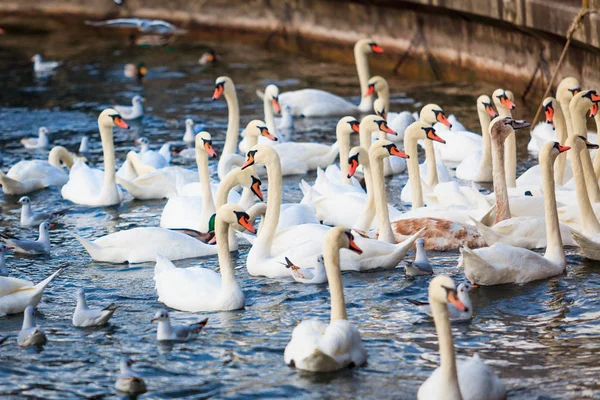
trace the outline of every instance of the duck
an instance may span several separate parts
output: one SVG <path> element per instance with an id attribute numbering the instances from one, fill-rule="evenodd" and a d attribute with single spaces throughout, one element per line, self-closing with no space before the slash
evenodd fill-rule
<path id="1" fill-rule="evenodd" d="M 43 293 L 48 285 L 62 270 L 62 268 L 56 271 L 45 279 L 35 285 L 31 281 L 9 277 L 0 277 L 0 317 L 12 314 L 23 313 L 27 306 L 36 306 L 40 303 Z"/>
<path id="2" fill-rule="evenodd" d="M 461 303 L 466 307 L 466 311 L 458 308 L 451 304 L 448 304 L 448 315 L 451 321 L 456 322 L 470 321 L 473 317 L 473 310 L 469 292 L 478 287 L 467 282 L 459 284 L 457 288 L 457 296 Z M 432 317 L 432 309 L 429 302 L 423 302 L 411 299 L 407 299 L 408 302 L 416 306 L 418 310 Z"/>
<path id="3" fill-rule="evenodd" d="M 363 251 L 356 245 L 352 233 L 340 227 L 334 227 L 326 234 L 323 244 L 323 255 L 329 286 L 331 301 L 331 315 L 329 324 L 313 319 L 303 321 L 294 328 L 290 342 L 286 346 L 284 353 L 284 363 L 300 370 L 315 372 L 328 372 L 335 371 L 350 367 L 361 367 L 367 360 L 367 353 L 363 345 L 358 329 L 348 321 L 341 274 L 340 261 L 340 249 L 347 249 L 359 254 Z"/>
<path id="4" fill-rule="evenodd" d="M 40 127 L 38 131 L 38 138 L 22 138 L 20 142 L 27 149 L 40 149 L 47 148 L 50 144 L 48 136 L 50 131 L 45 127 Z"/>
<path id="5" fill-rule="evenodd" d="M 122 105 L 115 105 L 113 109 L 117 110 L 117 113 L 121 115 L 122 119 L 128 120 L 132 120 L 137 119 L 142 117 L 144 113 L 144 109 L 143 104 L 146 99 L 139 95 L 137 95 L 132 98 L 132 106 Z"/>
<path id="6" fill-rule="evenodd" d="M 51 73 L 58 68 L 61 64 L 60 62 L 52 61 L 44 61 L 40 54 L 35 54 L 31 60 L 33 63 L 33 69 L 35 74 L 40 75 L 50 74 Z"/>
<path id="7" fill-rule="evenodd" d="M 49 254 L 50 250 L 49 230 L 54 225 L 47 221 L 43 221 L 39 226 L 39 236 L 37 240 L 21 239 L 4 232 L 0 232 L 0 239 L 4 241 L 8 245 L 14 248 L 14 252 L 31 255 Z"/>
<path id="8" fill-rule="evenodd" d="M 129 129 L 129 127 L 117 111 L 109 108 L 101 112 L 98 119 L 98 124 L 103 148 L 104 170 L 93 169 L 82 162 L 76 162 L 70 170 L 68 182 L 62 187 L 61 192 L 63 198 L 77 204 L 91 206 L 109 206 L 118 204 L 122 201 L 123 195 L 116 183 L 115 161 L 115 157 L 113 137 L 113 127 L 117 126 L 124 129 Z"/>
<path id="9" fill-rule="evenodd" d="M 93 327 L 106 325 L 118 307 L 113 303 L 101 309 L 97 308 L 89 308 L 86 300 L 84 288 L 78 288 L 76 291 L 77 304 L 72 317 L 72 324 L 76 327 Z"/>
<path id="10" fill-rule="evenodd" d="M 198 61 L 198 64 L 202 65 L 206 65 L 215 64 L 219 61 L 220 61 L 220 57 L 216 54 L 215 50 L 210 48 L 204 52 L 201 56 Z"/>
<path id="11" fill-rule="evenodd" d="M 361 97 L 361 101 L 358 106 L 337 95 L 322 90 L 314 89 L 303 89 L 281 93 L 279 97 L 280 106 L 290 105 L 292 108 L 292 116 L 317 117 L 336 116 L 360 113 L 366 113 L 372 110 L 373 104 L 372 96 Z M 357 71 L 360 83 L 360 94 L 365 93 L 367 90 L 369 75 L 370 77 L 367 55 L 373 53 L 383 53 L 383 49 L 370 39 L 361 39 L 355 43 L 354 50 L 354 54 Z"/>
<path id="12" fill-rule="evenodd" d="M 441 275 L 433 278 L 429 285 L 429 299 L 439 342 L 440 360 L 440 365 L 419 388 L 417 395 L 417 400 L 436 400 L 442 398 L 446 400 L 504 400 L 506 396 L 506 390 L 502 382 L 490 367 L 485 364 L 476 353 L 472 358 L 456 363 L 455 352 L 449 315 L 450 304 L 463 311 L 467 311 L 468 307 L 459 300 L 454 281 L 449 276 Z"/>
<path id="13" fill-rule="evenodd" d="M 39 226 L 42 222 L 47 221 L 51 223 L 55 222 L 61 217 L 65 215 L 70 209 L 69 208 L 54 212 L 37 212 L 33 211 L 30 198 L 28 196 L 24 196 L 19 199 L 18 204 L 21 204 L 21 209 L 20 222 L 21 226 L 30 227 L 35 226 Z"/>
<path id="14" fill-rule="evenodd" d="M 317 259 L 317 263 L 315 268 L 301 268 L 297 266 L 288 258 L 284 256 L 285 264 L 286 268 L 289 268 L 291 275 L 296 282 L 307 284 L 321 284 L 327 282 L 327 277 L 323 257 L 319 256 Z"/>
<path id="15" fill-rule="evenodd" d="M 168 312 L 164 309 L 156 312 L 155 316 L 150 322 L 157 322 L 158 325 L 157 330 L 157 341 L 167 341 L 186 342 L 195 339 L 198 335 L 208 323 L 208 317 L 196 323 L 188 325 L 172 325 Z"/>
<path id="16" fill-rule="evenodd" d="M 546 245 L 546 254 L 541 255 L 530 250 L 498 242 L 489 247 L 471 250 L 467 247 L 462 248 L 458 266 L 464 268 L 464 272 L 470 282 L 479 285 L 494 285 L 512 283 L 526 283 L 532 281 L 549 278 L 563 273 L 566 267 L 566 260 L 560 231 L 555 196 L 549 196 L 545 199 Z M 544 179 L 544 192 L 554 194 L 553 164 L 558 154 L 569 149 L 554 142 L 550 142 L 545 145 L 540 154 L 540 162 L 545 166 L 542 170 Z M 506 138 L 510 132 L 522 124 L 509 117 L 505 117 L 496 122 L 502 125 L 502 134 Z M 495 175 L 499 166 L 495 163 L 494 168 Z"/>
<path id="17" fill-rule="evenodd" d="M 432 267 L 427 257 L 427 254 L 425 248 L 425 240 L 422 238 L 418 238 L 415 243 L 416 247 L 416 253 L 415 258 L 413 262 L 405 266 L 405 274 L 408 276 L 433 275 L 433 271 Z"/>
<path id="18" fill-rule="evenodd" d="M 246 266 L 250 275 L 255 276 L 265 276 L 271 278 L 289 277 L 290 273 L 288 268 L 281 262 L 286 256 L 301 268 L 314 268 L 322 249 L 323 238 L 331 227 L 316 223 L 304 223 L 279 231 L 275 231 L 280 218 L 282 189 L 279 156 L 271 146 L 256 145 L 248 153 L 248 157 L 242 169 L 256 164 L 266 165 L 269 183 L 269 196 L 266 213 L 259 232 L 255 239 L 250 241 L 252 245 L 246 261 Z M 366 271 L 378 268 L 395 268 L 404 257 L 418 236 L 418 231 L 404 242 L 397 244 L 389 243 L 383 240 L 375 240 L 357 235 L 357 240 L 364 252 L 360 255 L 342 250 L 343 269 L 358 271 Z M 399 150 L 391 146 L 372 151 L 380 153 Z"/>
<path id="19" fill-rule="evenodd" d="M 3 277 L 7 277 L 8 275 L 8 270 L 6 265 L 5 256 L 8 251 L 14 250 L 14 248 L 6 245 L 4 244 L 0 244 L 0 278 Z"/>
<path id="20" fill-rule="evenodd" d="M 143 78 L 146 76 L 148 71 L 147 68 L 143 62 L 137 64 L 130 63 L 126 64 L 124 68 L 124 76 L 128 78 L 137 78 L 138 82 L 142 82 Z"/>
<path id="21" fill-rule="evenodd" d="M 35 325 L 34 316 L 34 307 L 30 305 L 25 308 L 24 313 L 24 317 L 22 327 L 17 337 L 17 342 L 20 347 L 41 346 L 47 342 L 47 338 L 44 330 Z"/>
<path id="22" fill-rule="evenodd" d="M 481 127 L 482 137 L 482 145 L 481 149 L 464 158 L 460 164 L 456 167 L 456 177 L 459 179 L 483 183 L 493 182 L 492 169 L 492 155 L 489 128 L 491 120 L 499 115 L 493 107 L 491 98 L 486 95 L 480 95 L 477 100 L 477 110 Z"/>
<path id="23" fill-rule="evenodd" d="M 156 262 L 154 274 L 154 279 L 159 301 L 171 308 L 189 312 L 229 311 L 245 308 L 245 296 L 236 280 L 229 252 L 228 233 L 230 225 L 236 229 L 246 229 L 254 234 L 255 230 L 249 221 L 249 215 L 237 204 L 225 204 L 218 209 L 215 222 L 216 244 L 219 261 L 220 274 L 210 269 L 197 267 L 178 268 L 159 253 L 156 254 Z"/>
<path id="24" fill-rule="evenodd" d="M 145 382 L 132 368 L 134 361 L 130 357 L 126 356 L 120 360 L 120 372 L 115 383 L 115 387 L 117 391 L 135 396 L 146 392 L 146 386 Z"/>

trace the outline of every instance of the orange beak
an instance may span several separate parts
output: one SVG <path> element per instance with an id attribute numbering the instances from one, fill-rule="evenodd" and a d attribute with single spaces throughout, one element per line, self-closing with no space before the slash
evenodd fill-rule
<path id="1" fill-rule="evenodd" d="M 485 107 L 486 111 L 487 111 L 491 118 L 495 118 L 499 115 L 498 114 L 491 105 L 492 104 L 486 104 Z"/>
<path id="2" fill-rule="evenodd" d="M 7 247 L 7 250 L 14 250 L 14 247 Z"/>
<path id="3" fill-rule="evenodd" d="M 395 146 L 393 146 L 390 150 L 390 155 L 396 156 L 407 159 L 410 157 L 407 154 L 400 150 Z"/>
<path id="4" fill-rule="evenodd" d="M 281 112 L 281 107 L 279 103 L 278 98 L 273 98 L 272 100 L 272 104 L 273 108 L 277 114 L 280 114 Z"/>
<path id="5" fill-rule="evenodd" d="M 261 130 L 261 135 L 273 141 L 278 141 L 278 138 L 271 134 L 266 127 L 262 127 Z"/>
<path id="6" fill-rule="evenodd" d="M 375 53 L 382 53 L 385 51 L 381 47 L 374 43 L 372 44 L 371 45 L 371 50 Z"/>
<path id="7" fill-rule="evenodd" d="M 156 318 L 152 318 L 151 321 L 151 323 L 155 322 L 158 320 Z"/>
<path id="8" fill-rule="evenodd" d="M 142 67 L 139 69 L 139 73 L 141 76 L 145 76 L 147 73 L 147 69 L 146 67 Z"/>
<path id="9" fill-rule="evenodd" d="M 205 142 L 204 146 L 205 150 L 209 155 L 210 156 L 214 158 L 217 157 L 217 154 L 212 145 L 210 142 Z"/>
<path id="10" fill-rule="evenodd" d="M 514 102 L 509 99 L 505 96 L 504 96 L 500 99 L 502 104 L 509 110 L 513 110 L 516 106 Z"/>
<path id="11" fill-rule="evenodd" d="M 252 233 L 255 233 L 256 231 L 255 229 L 245 216 L 242 216 L 238 221 L 240 225 L 244 227 L 247 230 Z"/>
<path id="12" fill-rule="evenodd" d="M 468 311 L 468 308 L 458 299 L 457 294 L 455 290 L 448 290 L 447 297 L 448 302 L 461 311 L 464 312 Z"/>
<path id="13" fill-rule="evenodd" d="M 355 173 L 359 165 L 357 158 L 353 157 L 351 157 L 348 162 L 349 163 L 348 178 L 351 178 Z"/>
<path id="14" fill-rule="evenodd" d="M 545 111 L 546 123 L 550 123 L 554 128 L 554 120 L 553 122 L 554 111 L 553 107 L 550 105 L 548 105 L 545 109 Z"/>
<path id="15" fill-rule="evenodd" d="M 438 112 L 436 118 L 436 120 L 449 128 L 453 127 L 447 119 L 446 115 L 442 112 Z"/>
<path id="16" fill-rule="evenodd" d="M 479 285 L 472 284 L 471 286 L 473 288 L 471 289 L 475 289 L 479 288 Z"/>
<path id="17" fill-rule="evenodd" d="M 374 84 L 370 84 L 369 86 L 368 84 L 368 88 L 364 96 L 365 97 L 372 95 L 375 91 L 375 86 Z"/>
<path id="18" fill-rule="evenodd" d="M 50 226 L 50 228 L 54 228 L 56 225 L 57 224 L 51 223 Z"/>
<path id="19" fill-rule="evenodd" d="M 116 117 L 112 119 L 115 125 L 125 129 L 129 129 L 129 125 L 126 123 L 124 121 L 121 117 Z"/>
<path id="20" fill-rule="evenodd" d="M 437 135 L 434 129 L 432 127 L 427 133 L 429 139 L 439 142 L 443 144 L 446 144 L 446 141 Z"/>
<path id="21" fill-rule="evenodd" d="M 600 95 L 598 95 L 593 93 L 592 92 L 590 97 L 592 101 L 596 103 L 596 102 L 600 102 Z"/>
<path id="22" fill-rule="evenodd" d="M 351 125 L 351 127 L 353 131 L 358 133 L 359 131 L 359 123 L 355 122 L 354 121 Z"/>
<path id="23" fill-rule="evenodd" d="M 255 160 L 254 159 L 254 152 L 248 152 L 246 161 L 245 162 L 242 166 L 241 169 L 243 170 L 248 167 L 252 165 L 254 165 Z"/>
<path id="24" fill-rule="evenodd" d="M 360 255 L 361 254 L 363 253 L 363 250 L 358 247 L 354 241 L 354 238 L 351 234 L 350 236 L 349 245 L 349 249 L 355 252 Z"/>
<path id="25" fill-rule="evenodd" d="M 391 134 L 397 136 L 397 133 L 388 126 L 386 122 L 382 122 L 384 123 L 380 124 L 380 130 L 389 134 Z"/>
<path id="26" fill-rule="evenodd" d="M 564 146 L 560 145 L 559 144 L 558 149 L 560 153 L 567 151 L 572 147 L 568 146 Z"/>
<path id="27" fill-rule="evenodd" d="M 217 85 L 215 88 L 212 98 L 213 101 L 217 100 L 222 95 L 224 88 L 223 90 L 223 85 Z"/>
<path id="28" fill-rule="evenodd" d="M 598 105 L 597 103 L 593 103 L 593 104 L 590 109 L 589 114 L 590 118 L 594 118 L 597 115 L 599 106 Z"/>
<path id="29" fill-rule="evenodd" d="M 262 201 L 264 201 L 263 193 L 262 192 L 260 186 L 260 182 L 261 181 L 257 180 L 251 185 L 251 189 L 254 194 Z"/>

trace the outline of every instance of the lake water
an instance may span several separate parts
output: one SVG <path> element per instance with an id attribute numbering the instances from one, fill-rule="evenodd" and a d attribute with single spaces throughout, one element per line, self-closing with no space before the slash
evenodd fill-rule
<path id="1" fill-rule="evenodd" d="M 46 330 L 49 341 L 42 351 L 18 348 L 16 341 L 23 315 L 0 318 L 0 336 L 10 336 L 0 348 L 0 398 L 113 398 L 119 358 L 125 353 L 137 360 L 136 369 L 145 377 L 149 392 L 143 398 L 378 398 L 415 398 L 419 386 L 438 364 L 437 341 L 432 320 L 417 312 L 405 298 L 426 299 L 429 277 L 405 278 L 403 268 L 369 273 L 347 273 L 343 276 L 349 319 L 359 327 L 369 358 L 366 366 L 330 374 L 306 374 L 285 366 L 282 354 L 298 321 L 312 317 L 329 319 L 329 297 L 326 285 L 312 286 L 286 281 L 249 277 L 244 265 L 249 246 L 244 243 L 235 257 L 236 275 L 248 299 L 245 310 L 219 313 L 170 312 L 176 323 L 193 322 L 209 316 L 209 324 L 196 341 L 168 346 L 157 344 L 152 317 L 160 307 L 153 282 L 153 263 L 118 265 L 93 262 L 70 232 L 91 238 L 139 226 L 158 226 L 165 200 L 147 201 L 127 200 L 118 207 L 86 208 L 63 200 L 57 187 L 30 194 L 34 207 L 55 210 L 74 206 L 51 232 L 52 255 L 38 257 L 8 256 L 10 275 L 39 281 L 61 266 L 68 267 L 48 288 L 39 307 L 36 322 Z M 358 83 L 353 66 L 326 63 L 246 45 L 185 42 L 158 48 L 126 48 L 120 39 L 94 36 L 88 31 L 56 34 L 30 33 L 4 35 L 0 44 L 0 78 L 5 85 L 0 94 L 0 153 L 3 172 L 20 159 L 47 158 L 47 152 L 23 150 L 18 138 L 35 135 L 39 126 L 48 126 L 52 144 L 77 150 L 81 136 L 89 135 L 93 148 L 89 163 L 101 166 L 102 158 L 96 120 L 99 112 L 114 101 L 125 105 L 136 93 L 146 96 L 146 115 L 128 131 L 116 130 L 117 159 L 122 161 L 138 136 L 149 136 L 155 148 L 165 141 L 181 141 L 185 118 L 192 117 L 210 132 L 220 153 L 228 120 L 225 101 L 210 102 L 216 76 L 230 75 L 237 86 L 241 109 L 241 127 L 253 118 L 262 118 L 262 104 L 253 92 L 275 82 L 284 90 L 311 86 L 333 91 L 358 102 Z M 511 399 L 600 398 L 599 370 L 600 356 L 600 290 L 598 268 L 570 249 L 566 274 L 547 281 L 476 289 L 472 295 L 476 315 L 472 321 L 455 325 L 453 330 L 459 358 L 477 353 L 501 376 Z M 372 56 L 373 73 L 388 77 L 394 98 L 392 111 L 415 110 L 421 105 L 435 101 L 474 131 L 479 131 L 474 99 L 481 93 L 492 94 L 494 84 L 453 84 L 407 81 L 378 69 Z M 120 307 L 107 328 L 77 329 L 71 325 L 75 288 L 84 287 L 92 307 L 116 302 Z M 335 118 L 296 120 L 294 140 L 333 143 Z M 18 197 L 1 195 L 1 228 L 29 238 L 37 237 L 37 231 L 18 227 Z M 61 69 L 49 79 L 34 79 L 29 59 L 36 52 L 65 61 Z M 457 251 L 430 255 L 437 273 L 451 274 L 458 283 L 466 280 L 456 266 Z M 143 86 L 122 76 L 125 63 L 144 61 L 150 70 Z M 196 61 L 207 46 L 214 46 L 224 60 L 216 66 L 200 67 Z M 299 176 L 284 179 L 284 202 L 300 201 Z M 406 174 L 387 181 L 390 202 L 398 204 Z M 197 266 L 217 268 L 216 257 L 175 262 L 178 267 Z M 519 138 L 520 171 L 533 164 L 526 152 L 527 132 Z M 516 115 L 531 120 L 533 112 L 518 99 Z M 174 163 L 194 168 L 194 161 L 175 159 Z M 315 180 L 313 173 L 303 179 Z"/>

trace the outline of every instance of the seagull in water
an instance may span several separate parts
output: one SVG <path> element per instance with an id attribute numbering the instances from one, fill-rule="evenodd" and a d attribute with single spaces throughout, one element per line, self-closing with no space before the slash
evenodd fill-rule
<path id="1" fill-rule="evenodd" d="M 324 260 L 322 255 L 317 256 L 317 263 L 315 268 L 307 268 L 303 269 L 297 266 L 290 261 L 289 258 L 285 257 L 285 263 L 280 263 L 286 266 L 290 272 L 295 281 L 307 284 L 321 284 L 327 282 L 327 278 L 326 271 L 324 265 Z"/>
<path id="2" fill-rule="evenodd" d="M 72 319 L 73 325 L 77 327 L 88 327 L 101 326 L 107 324 L 117 308 L 117 306 L 113 303 L 103 309 L 95 308 L 89 308 L 86 301 L 84 289 L 78 288 L 76 292 L 77 304 Z"/>
<path id="3" fill-rule="evenodd" d="M 124 28 L 131 28 L 138 29 L 141 33 L 152 34 L 166 35 L 179 34 L 183 34 L 187 32 L 185 29 L 181 29 L 172 24 L 162 20 L 154 20 L 135 18 L 121 18 L 117 19 L 113 19 L 98 22 L 94 21 L 86 21 L 85 24 L 97 27 Z"/>
<path id="4" fill-rule="evenodd" d="M 451 321 L 465 321 L 473 319 L 473 309 L 469 293 L 472 290 L 478 287 L 477 285 L 473 285 L 469 283 L 462 283 L 458 286 L 457 291 L 459 300 L 467 307 L 468 311 L 461 311 L 451 304 L 448 304 L 449 317 Z M 423 302 L 410 299 L 406 300 L 415 305 L 421 311 L 432 317 L 431 305 L 427 302 Z"/>
<path id="5" fill-rule="evenodd" d="M 131 395 L 141 394 L 146 392 L 146 386 L 144 380 L 137 374 L 133 371 L 132 366 L 134 362 L 132 359 L 126 356 L 121 359 L 120 364 L 120 373 L 114 387 L 119 391 Z"/>
<path id="6" fill-rule="evenodd" d="M 405 267 L 405 274 L 408 276 L 429 275 L 433 275 L 433 270 L 427 257 L 426 251 L 424 247 L 424 238 L 420 238 L 416 240 L 416 253 L 414 261 Z"/>
<path id="7" fill-rule="evenodd" d="M 37 74 L 49 74 L 60 66 L 61 62 L 49 61 L 43 61 L 41 54 L 37 54 L 32 57 L 31 61 L 34 63 L 33 66 L 34 72 Z"/>
<path id="8" fill-rule="evenodd" d="M 196 338 L 200 332 L 206 325 L 208 321 L 208 317 L 199 322 L 189 325 L 171 325 L 170 317 L 167 311 L 163 309 L 158 311 L 157 312 L 151 322 L 158 322 L 157 333 L 157 341 L 176 341 L 185 342 Z"/>
<path id="9" fill-rule="evenodd" d="M 143 102 L 145 102 L 145 99 L 141 95 L 137 95 L 132 98 L 132 106 L 122 105 L 116 105 L 112 107 L 120 114 L 123 119 L 127 120 L 131 120 L 139 118 L 143 116 L 144 112 Z"/>
<path id="10" fill-rule="evenodd" d="M 13 248 L 8 246 L 4 244 L 0 244 L 0 276 L 4 277 L 8 276 L 8 271 L 5 260 L 5 256 L 7 252 L 13 249 Z"/>
<path id="11" fill-rule="evenodd" d="M 53 225 L 46 221 L 39 224 L 39 236 L 38 240 L 20 239 L 6 233 L 0 232 L 0 238 L 11 247 L 13 247 L 15 252 L 33 255 L 42 254 L 46 254 L 50 252 L 49 230 Z"/>
<path id="12" fill-rule="evenodd" d="M 38 138 L 25 138 L 21 139 L 21 142 L 25 148 L 30 149 L 34 149 L 45 148 L 49 146 L 49 137 L 48 139 L 49 130 L 45 127 L 40 127 L 38 131 Z"/>
<path id="13" fill-rule="evenodd" d="M 47 341 L 45 333 L 42 329 L 35 325 L 34 316 L 34 307 L 30 305 L 25 308 L 24 312 L 24 316 L 22 328 L 18 335 L 17 339 L 18 345 L 22 347 L 35 346 L 39 346 L 44 345 Z"/>
<path id="14" fill-rule="evenodd" d="M 20 224 L 27 227 L 36 226 L 45 221 L 51 222 L 55 222 L 58 218 L 64 215 L 69 209 L 69 208 L 56 212 L 45 213 L 43 212 L 36 212 L 32 210 L 31 201 L 28 196 L 24 196 L 19 199 L 18 204 L 22 205 L 21 211 Z"/>

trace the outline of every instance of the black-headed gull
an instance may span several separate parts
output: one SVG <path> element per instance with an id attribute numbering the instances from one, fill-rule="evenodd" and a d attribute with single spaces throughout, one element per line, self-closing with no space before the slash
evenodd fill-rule
<path id="1" fill-rule="evenodd" d="M 17 339 L 18 345 L 22 347 L 35 346 L 40 346 L 45 344 L 47 340 L 45 333 L 42 329 L 35 325 L 34 316 L 34 307 L 30 305 L 25 308 L 24 312 L 24 316 L 22 328 L 18 335 Z"/>
<path id="2" fill-rule="evenodd" d="M 281 263 L 287 267 L 295 281 L 307 284 L 321 284 L 327 282 L 327 277 L 322 254 L 317 257 L 317 262 L 314 268 L 301 268 L 295 265 L 285 256 L 285 263 Z"/>
<path id="3" fill-rule="evenodd" d="M 433 270 L 427 257 L 426 251 L 424 247 L 424 238 L 420 238 L 416 240 L 416 253 L 414 261 L 405 267 L 405 274 L 408 276 L 429 275 L 433 275 Z"/>
<path id="4" fill-rule="evenodd" d="M 450 320 L 455 321 L 465 321 L 473 319 L 473 309 L 470 297 L 469 292 L 477 287 L 477 285 L 473 285 L 469 283 L 460 283 L 457 290 L 458 299 L 467 307 L 467 311 L 462 311 L 451 304 L 448 304 L 448 308 Z M 410 299 L 406 300 L 415 305 L 422 312 L 431 317 L 433 315 L 430 304 L 427 302 L 423 302 Z"/>
<path id="5" fill-rule="evenodd" d="M 49 137 L 48 139 L 49 130 L 45 127 L 40 127 L 38 131 L 38 138 L 22 138 L 20 142 L 22 143 L 24 147 L 28 149 L 32 149 L 45 148 L 49 146 Z"/>
<path id="6" fill-rule="evenodd" d="M 5 260 L 5 256 L 8 251 L 14 249 L 4 244 L 0 244 L 0 276 L 8 276 L 8 271 Z"/>
<path id="7" fill-rule="evenodd" d="M 139 118 L 143 116 L 144 112 L 143 102 L 145 102 L 145 99 L 141 95 L 137 95 L 132 98 L 132 106 L 122 105 L 116 105 L 113 107 L 120 115 L 123 119 L 127 120 L 131 120 Z"/>
<path id="8" fill-rule="evenodd" d="M 132 28 L 137 29 L 141 32 L 151 34 L 167 35 L 176 34 L 183 34 L 187 31 L 185 29 L 181 29 L 172 24 L 162 20 L 154 20 L 135 18 L 120 18 L 118 19 L 114 19 L 96 22 L 97 21 L 86 21 L 85 23 L 92 26 L 99 27 L 124 28 Z"/>
<path id="9" fill-rule="evenodd" d="M 61 62 L 49 61 L 43 61 L 41 54 L 35 54 L 32 58 L 34 72 L 37 74 L 48 74 L 50 73 L 60 66 Z"/>
<path id="10" fill-rule="evenodd" d="M 132 366 L 134 362 L 131 358 L 126 356 L 121 359 L 120 364 L 120 373 L 116 382 L 115 387 L 118 391 L 132 395 L 141 394 L 146 392 L 146 386 L 144 380 L 137 374 L 133 371 Z"/>
<path id="11" fill-rule="evenodd" d="M 21 211 L 20 224 L 23 226 L 31 227 L 32 226 L 39 226 L 42 222 L 47 221 L 52 223 L 56 221 L 60 217 L 64 215 L 70 209 L 68 208 L 60 211 L 47 213 L 41 212 L 37 212 L 33 211 L 30 198 L 28 196 L 24 196 L 19 199 L 18 203 L 22 205 Z"/>
<path id="12" fill-rule="evenodd" d="M 158 310 L 151 322 L 158 322 L 157 333 L 157 341 L 188 341 L 197 337 L 199 333 L 206 325 L 208 321 L 208 317 L 199 322 L 189 325 L 172 325 L 170 319 L 168 312 L 165 310 Z"/>
<path id="13" fill-rule="evenodd" d="M 15 252 L 33 255 L 40 254 L 46 254 L 50 252 L 49 230 L 52 225 L 50 222 L 44 221 L 39 226 L 39 236 L 37 240 L 20 239 L 16 237 L 0 231 L 0 237 L 5 243 L 14 248 Z"/>
<path id="14" fill-rule="evenodd" d="M 89 308 L 86 301 L 84 289 L 78 288 L 76 292 L 77 300 L 77 305 L 72 318 L 73 325 L 77 327 L 86 327 L 101 326 L 107 324 L 109 319 L 112 317 L 117 307 L 114 303 L 102 309 L 96 308 Z"/>

